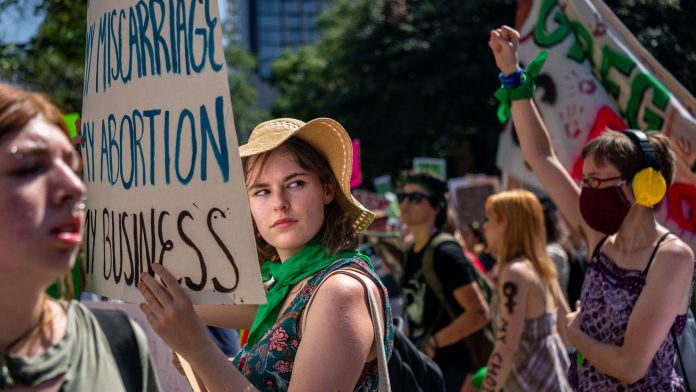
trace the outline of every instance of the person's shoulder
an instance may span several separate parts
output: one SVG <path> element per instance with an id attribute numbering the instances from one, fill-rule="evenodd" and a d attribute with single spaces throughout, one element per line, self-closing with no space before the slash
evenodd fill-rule
<path id="1" fill-rule="evenodd" d="M 437 244 L 434 249 L 434 253 L 438 255 L 450 255 L 459 257 L 464 255 L 463 249 L 453 236 L 451 239 L 448 238 Z"/>
<path id="2" fill-rule="evenodd" d="M 363 285 L 357 278 L 340 272 L 336 272 L 326 278 L 326 279 L 317 290 L 316 297 L 325 296 L 340 304 L 347 304 L 358 300 L 363 301 L 365 294 L 365 289 Z M 377 291 L 377 286 L 372 278 L 363 272 L 358 273 L 366 279 L 363 279 L 373 291 Z"/>
<path id="3" fill-rule="evenodd" d="M 694 253 L 690 246 L 677 236 L 672 233 L 666 237 L 655 256 L 655 262 L 652 264 L 660 264 L 660 269 L 671 274 L 678 275 L 689 271 L 693 271 L 694 265 Z"/>
<path id="4" fill-rule="evenodd" d="M 523 284 L 531 283 L 535 280 L 534 276 L 535 272 L 530 262 L 525 259 L 519 259 L 508 262 L 504 265 L 500 272 L 499 278 L 501 282 L 506 281 L 512 281 Z"/>

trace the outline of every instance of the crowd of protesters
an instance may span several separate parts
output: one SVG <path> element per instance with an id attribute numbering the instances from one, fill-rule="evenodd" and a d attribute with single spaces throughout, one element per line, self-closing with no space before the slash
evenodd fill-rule
<path id="1" fill-rule="evenodd" d="M 654 210 L 674 177 L 675 157 L 667 137 L 639 131 L 607 132 L 587 144 L 583 151 L 583 181 L 578 185 L 555 157 L 547 130 L 532 101 L 533 81 L 517 63 L 519 33 L 505 26 L 491 32 L 489 45 L 501 74 L 502 88 L 514 92 L 506 95 L 524 157 L 544 187 L 545 196 L 517 188 L 491 195 L 481 207 L 486 222 L 459 222 L 445 181 L 425 172 L 410 172 L 402 178 L 397 196 L 400 225 L 376 238 L 369 229 L 389 215 L 368 210 L 352 195 L 349 181 L 351 153 L 338 149 L 351 143 L 348 134 L 337 121 L 323 118 L 306 122 L 276 118 L 255 127 L 247 144 L 239 148 L 268 303 L 258 306 L 195 305 L 166 268 L 154 263 L 155 277 L 144 272 L 137 285 L 145 301 L 140 306 L 153 330 L 191 365 L 200 388 L 209 390 L 318 391 L 369 391 L 390 389 L 387 368 L 397 328 L 439 368 L 445 391 L 684 391 L 687 383 L 676 371 L 678 340 L 685 328 L 696 273 L 692 248 L 656 221 Z M 79 176 L 79 159 L 67 136 L 59 111 L 44 98 L 3 84 L 0 89 L 0 221 L 5 225 L 0 273 L 0 390 L 19 386 L 32 390 L 90 390 L 90 380 L 96 378 L 113 390 L 159 390 L 142 332 L 130 319 L 140 371 L 130 375 L 110 346 L 110 324 L 103 322 L 78 302 L 49 299 L 44 293 L 50 283 L 70 270 L 82 237 L 85 187 Z M 220 350 L 230 335 L 219 327 L 248 330 L 246 344 L 231 351 Z"/>

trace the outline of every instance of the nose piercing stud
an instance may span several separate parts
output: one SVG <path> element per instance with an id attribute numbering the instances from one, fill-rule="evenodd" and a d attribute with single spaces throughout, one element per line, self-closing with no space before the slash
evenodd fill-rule
<path id="1" fill-rule="evenodd" d="M 80 198 L 79 202 L 76 204 L 75 209 L 82 211 L 84 211 L 86 208 L 86 203 L 87 197 L 86 195 L 82 195 Z"/>

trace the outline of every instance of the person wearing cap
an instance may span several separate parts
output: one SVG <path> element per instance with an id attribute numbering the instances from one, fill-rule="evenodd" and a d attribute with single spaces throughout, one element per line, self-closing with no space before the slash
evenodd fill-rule
<path id="1" fill-rule="evenodd" d="M 155 271 L 167 285 L 160 284 L 147 274 L 143 274 L 140 289 L 146 301 L 141 307 L 154 329 L 170 346 L 187 360 L 209 390 L 225 390 L 302 391 L 352 390 L 375 391 L 380 383 L 376 358 L 379 348 L 363 285 L 355 277 L 331 272 L 353 270 L 367 277 L 369 288 L 377 299 L 386 355 L 390 356 L 393 334 L 390 310 L 386 292 L 372 268 L 369 258 L 357 252 L 358 235 L 370 225 L 375 216 L 351 196 L 349 185 L 352 166 L 352 145 L 347 132 L 335 120 L 320 118 L 306 123 L 293 119 L 276 119 L 259 124 L 250 135 L 249 142 L 240 148 L 259 258 L 264 261 L 261 268 L 267 291 L 267 304 L 259 306 L 237 306 L 209 305 L 197 307 L 203 321 L 194 310 L 190 300 L 167 270 L 157 264 Z M 248 342 L 230 366 L 223 354 L 208 337 L 203 320 L 211 325 L 250 329 Z"/>
<path id="2" fill-rule="evenodd" d="M 432 269 L 437 281 L 441 284 L 442 302 L 436 290 L 427 282 L 424 259 L 432 240 L 441 233 L 447 217 L 446 183 L 426 173 L 413 173 L 407 176 L 402 192 L 397 195 L 400 202 L 401 218 L 413 234 L 414 242 L 406 254 L 404 277 L 405 311 L 412 341 L 439 364 L 445 379 L 447 391 L 459 391 L 468 375 L 475 371 L 464 338 L 482 329 L 489 321 L 488 305 L 477 283 L 472 263 L 465 257 L 462 249 L 456 241 L 445 241 L 432 248 Z M 485 354 L 477 366 L 483 366 L 489 353 Z M 451 317 L 447 308 L 454 310 Z"/>

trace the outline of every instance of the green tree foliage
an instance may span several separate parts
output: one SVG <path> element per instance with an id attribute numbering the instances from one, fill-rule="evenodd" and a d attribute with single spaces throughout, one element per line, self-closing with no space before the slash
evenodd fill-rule
<path id="1" fill-rule="evenodd" d="M 257 91 L 254 85 L 251 81 L 255 78 L 254 70 L 256 66 L 256 59 L 244 49 L 233 43 L 229 43 L 225 49 L 225 55 L 228 66 L 229 75 L 228 79 L 229 83 L 236 131 L 238 138 L 238 144 L 244 144 L 248 139 L 249 135 L 255 126 L 266 119 L 269 115 L 264 111 L 259 109 L 257 103 Z"/>
<path id="2" fill-rule="evenodd" d="M 282 94 L 274 109 L 277 115 L 287 115 L 307 119 L 319 116 L 330 116 L 342 123 L 353 137 L 361 138 L 364 170 L 369 177 L 410 167 L 413 156 L 437 156 L 450 158 L 450 174 L 465 171 L 495 172 L 494 162 L 498 129 L 492 95 L 498 83 L 494 66 L 487 44 L 489 29 L 514 19 L 514 3 L 510 0 L 470 0 L 466 1 L 428 0 L 387 1 L 382 0 L 338 0 L 320 19 L 321 38 L 316 44 L 292 53 L 285 53 L 274 66 L 273 82 Z"/>
<path id="3" fill-rule="evenodd" d="M 496 103 L 491 97 L 498 84 L 494 62 L 487 45 L 489 30 L 502 24 L 514 25 L 515 0 L 335 0 L 334 4 L 320 19 L 321 40 L 296 52 L 287 52 L 275 63 L 272 81 L 279 90 L 280 96 L 274 108 L 274 114 L 308 119 L 320 116 L 329 116 L 341 121 L 352 136 L 362 139 L 363 167 L 368 178 L 387 172 L 395 173 L 410 166 L 413 156 L 434 156 L 447 158 L 450 178 L 469 172 L 496 173 L 495 160 L 500 126 L 495 117 Z M 609 0 L 609 4 L 649 50 L 693 93 L 696 53 L 689 21 L 695 19 L 696 2 L 689 0 Z"/>
<path id="4" fill-rule="evenodd" d="M 643 45 L 691 94 L 696 96 L 696 30 L 693 24 L 696 19 L 696 1 L 690 0 L 604 0 L 607 4 Z"/>
<path id="5" fill-rule="evenodd" d="M 85 36 L 86 26 L 86 5 L 84 0 L 45 0 L 33 6 L 33 13 L 46 15 L 37 33 L 29 42 L 21 44 L 10 44 L 0 43 L 0 78 L 32 89 L 48 93 L 61 109 L 67 112 L 77 112 L 81 111 L 82 87 L 84 71 Z M 12 5 L 17 5 L 26 9 L 36 2 L 30 2 L 26 0 L 10 0 L 3 3 L 0 12 Z"/>

